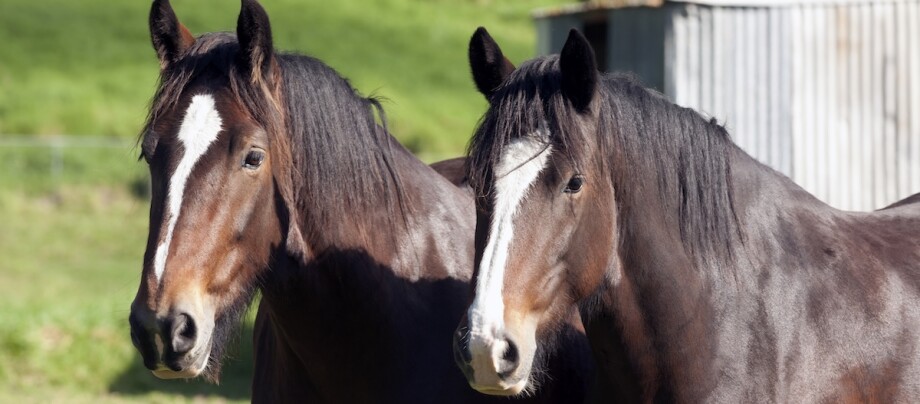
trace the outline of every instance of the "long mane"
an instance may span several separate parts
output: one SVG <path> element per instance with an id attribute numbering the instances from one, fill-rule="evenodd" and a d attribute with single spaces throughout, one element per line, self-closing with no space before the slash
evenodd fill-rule
<path id="1" fill-rule="evenodd" d="M 542 128 L 549 132 L 551 146 L 570 158 L 574 168 L 597 164 L 610 175 L 615 188 L 620 212 L 644 209 L 640 201 L 632 201 L 636 193 L 654 184 L 664 209 L 679 220 L 681 241 L 698 260 L 731 253 L 730 242 L 740 234 L 733 201 L 730 156 L 737 150 L 724 127 L 692 110 L 675 105 L 660 94 L 647 89 L 631 76 L 620 74 L 607 74 L 603 76 L 592 104 L 599 116 L 596 133 L 588 133 L 577 113 L 562 95 L 558 56 L 547 56 L 528 61 L 518 68 L 494 94 L 490 108 L 482 119 L 468 149 L 468 166 L 470 182 L 479 195 L 486 195 L 492 167 L 500 159 L 503 148 L 512 140 Z M 584 147 L 596 143 L 599 155 L 587 156 Z"/>
<path id="2" fill-rule="evenodd" d="M 162 72 L 159 87 L 153 100 L 145 127 L 173 110 L 187 86 L 206 73 L 229 79 L 228 87 L 258 122 L 268 130 L 273 148 L 283 148 L 277 154 L 289 157 L 293 174 L 291 184 L 298 210 L 309 213 L 314 222 L 303 230 L 316 229 L 341 218 L 344 212 L 366 212 L 385 208 L 390 215 L 403 207 L 401 187 L 392 156 L 395 142 L 387 132 L 384 111 L 377 99 L 362 96 L 337 72 L 317 59 L 297 54 L 275 54 L 280 79 L 270 88 L 250 82 L 237 68 L 239 45 L 235 35 L 228 33 L 211 33 L 200 36 L 182 59 Z M 140 142 L 145 154 L 157 143 L 155 134 L 145 129 Z M 322 231 L 336 231 L 333 227 Z"/>
<path id="3" fill-rule="evenodd" d="M 152 156 L 161 135 L 151 129 L 158 119 L 176 119 L 177 107 L 188 87 L 201 80 L 207 85 L 225 87 L 268 132 L 273 155 L 287 161 L 275 161 L 289 173 L 296 210 L 310 213 L 308 227 L 301 223 L 301 228 L 307 231 L 335 234 L 361 224 L 347 215 L 353 212 L 372 212 L 376 225 L 398 223 L 399 214 L 404 212 L 403 194 L 393 160 L 394 141 L 386 131 L 384 111 L 377 100 L 360 96 L 343 77 L 315 58 L 292 54 L 276 54 L 276 80 L 255 83 L 238 70 L 239 44 L 235 35 L 228 33 L 209 33 L 198 37 L 185 56 L 162 71 L 157 91 L 152 101 L 147 119 L 139 140 L 143 155 Z M 255 281 L 244 294 L 218 316 L 209 365 L 204 376 L 213 381 L 218 381 L 222 361 L 229 343 L 240 336 L 240 325 L 257 287 Z M 378 125 L 375 110 L 383 123 Z"/>
<path id="4" fill-rule="evenodd" d="M 393 151 L 398 146 L 386 130 L 386 117 L 378 99 L 362 96 L 334 70 L 315 58 L 291 54 L 278 55 L 283 75 L 282 87 L 283 101 L 286 106 L 286 131 L 292 152 L 293 168 L 297 174 L 294 181 L 294 187 L 300 211 L 309 211 L 312 218 L 319 221 L 307 227 L 316 228 L 319 223 L 337 223 L 345 212 L 353 213 L 385 210 L 389 214 L 395 214 L 404 208 L 404 196 L 393 158 Z M 380 118 L 381 125 L 375 120 L 375 110 Z"/>

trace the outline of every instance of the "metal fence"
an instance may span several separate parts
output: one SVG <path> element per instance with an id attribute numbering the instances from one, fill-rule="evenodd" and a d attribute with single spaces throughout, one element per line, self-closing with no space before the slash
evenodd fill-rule
<path id="1" fill-rule="evenodd" d="M 52 179 L 58 179 L 62 177 L 66 167 L 65 150 L 71 149 L 76 150 L 82 149 L 99 150 L 122 150 L 126 153 L 134 148 L 135 142 L 124 138 L 110 137 L 71 136 L 65 135 L 37 137 L 33 136 L 11 135 L 0 135 L 0 153 L 6 153 L 16 150 L 29 150 L 41 153 L 47 152 L 49 163 L 47 172 Z M 7 175 L 17 175 L 8 171 Z"/>
<path id="2" fill-rule="evenodd" d="M 0 195 L 25 195 L 58 197 L 63 192 L 81 192 L 86 189 L 124 189 L 137 196 L 143 198 L 149 195 L 149 175 L 145 164 L 137 160 L 138 153 L 134 140 L 126 138 L 90 136 L 16 136 L 0 135 Z"/>

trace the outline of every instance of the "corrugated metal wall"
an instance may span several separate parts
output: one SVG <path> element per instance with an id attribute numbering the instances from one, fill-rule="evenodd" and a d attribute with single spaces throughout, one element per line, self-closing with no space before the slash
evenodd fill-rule
<path id="1" fill-rule="evenodd" d="M 873 210 L 920 191 L 920 4 L 917 0 L 833 3 L 825 1 L 815 5 L 789 4 L 773 7 L 708 6 L 690 3 L 668 3 L 659 8 L 629 8 L 608 10 L 608 65 L 617 70 L 634 70 L 651 86 L 661 89 L 677 103 L 700 110 L 726 124 L 736 143 L 762 162 L 771 165 L 832 206 L 850 210 Z M 558 52 L 569 26 L 577 27 L 577 17 L 567 16 L 541 35 L 555 40 L 539 49 L 543 52 Z"/>
<path id="2" fill-rule="evenodd" d="M 726 122 L 736 142 L 753 156 L 783 172 L 819 198 L 841 209 L 864 210 L 877 209 L 920 190 L 920 29 L 920 4 L 915 1 L 889 1 L 879 3 L 770 7 L 714 7 L 689 4 L 668 6 L 658 11 L 667 12 L 665 54 L 665 91 L 679 104 L 694 107 Z"/>

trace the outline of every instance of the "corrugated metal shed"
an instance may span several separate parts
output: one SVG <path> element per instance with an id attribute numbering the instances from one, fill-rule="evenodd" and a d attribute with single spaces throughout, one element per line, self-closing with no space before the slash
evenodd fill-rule
<path id="1" fill-rule="evenodd" d="M 695 108 L 726 123 L 735 141 L 756 158 L 776 168 L 832 206 L 850 210 L 874 210 L 920 190 L 920 2 L 913 0 L 839 0 L 659 1 L 622 0 L 584 3 L 568 8 L 536 12 L 539 53 L 558 53 L 570 27 L 582 29 L 598 49 L 599 63 L 608 70 L 635 71 L 648 85 L 664 92 L 678 104 Z"/>

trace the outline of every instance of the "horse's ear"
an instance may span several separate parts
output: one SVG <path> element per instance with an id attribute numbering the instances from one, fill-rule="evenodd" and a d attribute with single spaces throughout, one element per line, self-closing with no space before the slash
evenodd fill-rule
<path id="1" fill-rule="evenodd" d="M 274 53 L 271 29 L 268 16 L 264 8 L 255 0 L 242 0 L 241 11 L 238 19 L 237 34 L 240 47 L 240 53 L 238 62 L 244 73 L 250 76 L 250 79 L 254 82 L 267 77 L 262 75 L 271 73 L 270 65 L 274 62 Z"/>
<path id="2" fill-rule="evenodd" d="M 471 38 L 469 46 L 469 59 L 472 72 L 475 83 L 480 92 L 488 99 L 495 91 L 515 69 L 514 65 L 503 55 L 499 46 L 489 34 L 485 28 L 479 27 Z"/>
<path id="3" fill-rule="evenodd" d="M 155 0 L 152 4 L 149 19 L 149 27 L 153 46 L 156 52 L 162 69 L 166 69 L 169 65 L 179 60 L 185 52 L 195 41 L 194 37 L 185 26 L 180 23 L 168 0 Z"/>
<path id="4" fill-rule="evenodd" d="M 586 111 L 595 94 L 599 76 L 594 51 L 587 39 L 576 29 L 572 28 L 560 54 L 561 86 L 563 94 L 580 113 Z"/>

